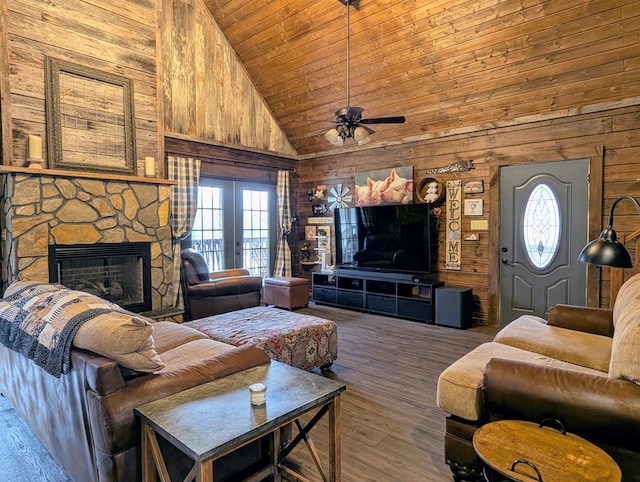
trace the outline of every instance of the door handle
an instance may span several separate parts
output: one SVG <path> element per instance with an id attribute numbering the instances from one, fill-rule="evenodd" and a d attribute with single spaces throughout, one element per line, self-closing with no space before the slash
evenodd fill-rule
<path id="1" fill-rule="evenodd" d="M 507 259 L 506 258 L 502 258 L 501 260 L 502 264 L 512 267 L 515 265 Z"/>

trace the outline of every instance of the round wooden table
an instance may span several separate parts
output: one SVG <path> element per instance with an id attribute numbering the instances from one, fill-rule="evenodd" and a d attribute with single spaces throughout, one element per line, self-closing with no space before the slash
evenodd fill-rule
<path id="1" fill-rule="evenodd" d="M 622 473 L 612 458 L 600 448 L 578 436 L 562 432 L 562 427 L 556 428 L 547 424 L 543 426 L 530 422 L 508 420 L 489 423 L 477 430 L 473 438 L 474 449 L 478 455 L 488 466 L 509 479 L 516 481 L 529 482 L 539 480 L 545 482 L 565 482 L 571 480 L 620 482 Z"/>

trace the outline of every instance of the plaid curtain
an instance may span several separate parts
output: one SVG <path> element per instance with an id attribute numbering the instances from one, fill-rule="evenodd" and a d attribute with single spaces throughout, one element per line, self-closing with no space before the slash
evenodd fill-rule
<path id="1" fill-rule="evenodd" d="M 278 243 L 274 271 L 272 276 L 281 277 L 289 277 L 292 275 L 291 262 L 291 252 L 287 238 L 291 230 L 291 216 L 290 203 L 289 180 L 289 171 L 278 171 L 277 193 L 278 211 L 278 221 L 280 229 L 280 237 Z"/>
<path id="2" fill-rule="evenodd" d="M 199 182 L 201 161 L 196 159 L 168 156 L 168 179 L 177 181 L 177 185 L 172 186 L 171 195 L 171 223 L 173 239 L 173 306 L 178 306 L 180 291 L 180 276 L 181 262 L 180 253 L 181 249 L 180 240 L 189 234 L 193 225 L 197 208 L 197 190 Z M 184 300 L 180 300 L 181 307 Z"/>

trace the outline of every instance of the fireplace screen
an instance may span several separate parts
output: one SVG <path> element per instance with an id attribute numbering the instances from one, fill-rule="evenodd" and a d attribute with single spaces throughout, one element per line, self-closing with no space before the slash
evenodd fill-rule
<path id="1" fill-rule="evenodd" d="M 151 310 L 150 243 L 104 243 L 92 245 L 49 245 L 49 274 L 50 282 L 57 282 L 69 288 L 90 293 L 113 302 L 130 311 L 139 312 Z"/>

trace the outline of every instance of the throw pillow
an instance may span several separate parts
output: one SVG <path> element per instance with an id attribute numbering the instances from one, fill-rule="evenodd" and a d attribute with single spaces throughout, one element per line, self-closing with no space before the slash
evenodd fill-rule
<path id="1" fill-rule="evenodd" d="M 616 323 L 612 342 L 612 351 L 608 374 L 610 378 L 618 378 L 628 380 L 640 384 L 640 309 L 636 302 L 623 310 Z"/>
<path id="2" fill-rule="evenodd" d="M 132 370 L 143 372 L 153 372 L 165 367 L 154 347 L 153 332 L 153 325 L 145 319 L 132 313 L 116 312 L 110 312 L 95 317 L 87 321 L 80 327 L 73 340 L 73 346 L 94 352 L 115 360 L 121 365 Z"/>

